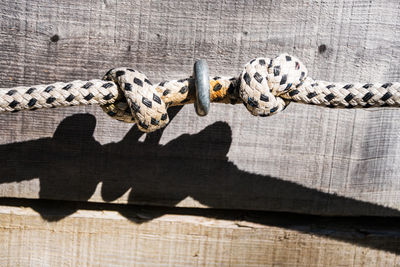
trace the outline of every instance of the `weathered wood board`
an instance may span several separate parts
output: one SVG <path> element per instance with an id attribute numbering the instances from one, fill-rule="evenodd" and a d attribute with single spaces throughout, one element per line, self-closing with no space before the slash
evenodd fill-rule
<path id="1" fill-rule="evenodd" d="M 322 223 L 317 221 L 289 223 L 289 230 L 278 226 L 240 220 L 215 219 L 196 215 L 168 214 L 148 222 L 140 222 L 140 219 L 155 211 L 142 210 L 141 213 L 130 212 L 128 220 L 115 211 L 97 211 L 79 210 L 74 214 L 60 221 L 54 222 L 46 222 L 31 208 L 0 206 L 0 241 L 0 266 L 301 266 L 307 267 L 350 266 L 400 266 L 400 259 L 397 254 L 400 246 L 399 228 L 387 235 L 389 229 L 373 226 L 369 234 L 366 229 L 344 229 L 332 223 Z M 45 209 L 48 216 L 56 216 L 64 211 L 62 206 L 54 210 Z M 268 218 L 269 223 L 275 222 L 273 218 Z"/>
<path id="2" fill-rule="evenodd" d="M 185 106 L 161 135 L 141 136 L 134 127 L 111 120 L 97 107 L 83 107 L 0 115 L 0 197 L 57 199 L 101 202 L 138 203 L 174 206 L 251 209 L 346 215 L 400 215 L 400 110 L 390 109 L 368 110 L 335 110 L 292 104 L 282 113 L 269 118 L 254 118 L 241 106 L 212 105 L 210 114 L 204 118 L 196 117 L 192 106 Z M 314 78 L 338 81 L 400 81 L 400 5 L 398 0 L 350 1 L 231 1 L 158 1 L 96 0 L 92 1 L 4 0 L 0 6 L 0 86 L 5 87 L 100 77 L 111 67 L 131 66 L 144 72 L 154 81 L 188 76 L 195 58 L 207 58 L 212 74 L 237 75 L 246 62 L 256 56 L 274 56 L 281 52 L 288 52 L 301 58 Z"/>

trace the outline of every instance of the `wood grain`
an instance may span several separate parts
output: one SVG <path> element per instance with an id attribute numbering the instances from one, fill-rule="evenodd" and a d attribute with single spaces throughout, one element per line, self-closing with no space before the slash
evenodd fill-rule
<path id="1" fill-rule="evenodd" d="M 315 221 L 311 224 L 302 222 L 290 225 L 289 230 L 278 226 L 240 220 L 215 219 L 196 215 L 167 214 L 151 221 L 139 222 L 153 212 L 145 209 L 140 212 L 130 211 L 128 220 L 116 211 L 101 211 L 79 210 L 74 214 L 60 221 L 50 223 L 42 219 L 38 213 L 29 208 L 20 207 L 0 206 L 0 248 L 0 266 L 29 266 L 33 265 L 48 266 L 305 266 L 309 267 L 346 266 L 400 266 L 400 259 L 393 251 L 399 251 L 399 229 L 391 232 L 392 237 L 387 235 L 388 228 L 382 229 L 373 225 L 368 235 L 365 229 L 359 230 L 348 228 L 341 229 L 337 225 Z M 56 209 L 45 208 L 47 216 L 56 216 L 64 211 L 63 206 Z M 348 241 L 340 241 L 335 238 L 343 239 Z M 375 247 L 388 249 L 380 250 Z"/>
<path id="2" fill-rule="evenodd" d="M 163 133 L 141 136 L 134 127 L 111 120 L 97 107 L 83 107 L 0 115 L 0 197 L 59 199 L 102 202 L 136 203 L 174 206 L 272 210 L 319 214 L 399 216 L 400 202 L 400 137 L 399 110 L 391 109 L 367 110 L 333 110 L 317 107 L 292 104 L 282 113 L 269 118 L 254 118 L 241 106 L 212 105 L 210 114 L 204 118 L 196 117 L 193 106 L 185 106 Z M 188 76 L 195 58 L 207 59 L 212 75 L 237 75 L 246 62 L 255 56 L 274 56 L 282 52 L 288 52 L 302 58 L 313 78 L 337 81 L 399 81 L 400 37 L 400 4 L 397 0 L 351 1 L 232 1 L 154 1 L 101 0 L 73 2 L 65 0 L 51 1 L 5 0 L 0 7 L 0 86 L 5 87 L 101 77 L 110 67 L 131 66 L 145 73 L 154 81 Z"/>

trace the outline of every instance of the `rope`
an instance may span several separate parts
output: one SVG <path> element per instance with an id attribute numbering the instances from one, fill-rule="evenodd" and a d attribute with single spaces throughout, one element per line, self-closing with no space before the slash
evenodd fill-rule
<path id="1" fill-rule="evenodd" d="M 400 106 L 400 83 L 348 83 L 336 83 L 314 80 L 307 76 L 307 68 L 296 58 L 285 53 L 273 59 L 265 58 L 257 58 L 250 61 L 238 78 L 216 77 L 210 79 L 210 101 L 230 104 L 243 103 L 252 114 L 258 116 L 269 116 L 283 110 L 291 101 L 325 106 L 333 108 L 364 108 L 373 107 Z M 42 108 L 96 104 L 100 105 L 108 115 L 118 120 L 130 123 L 138 123 L 138 128 L 147 133 L 164 127 L 169 121 L 167 111 L 168 107 L 193 103 L 195 99 L 194 81 L 192 77 L 186 79 L 166 81 L 153 85 L 144 74 L 129 68 L 117 68 L 109 70 L 102 80 L 76 81 L 46 85 L 0 89 L 0 112 L 12 112 Z"/>

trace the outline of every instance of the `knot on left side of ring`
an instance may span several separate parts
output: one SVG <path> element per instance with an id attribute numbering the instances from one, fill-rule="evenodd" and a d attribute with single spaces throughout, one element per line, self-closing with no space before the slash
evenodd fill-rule
<path id="1" fill-rule="evenodd" d="M 164 102 L 154 86 L 145 75 L 135 70 L 128 68 L 116 68 L 108 71 L 103 79 L 113 81 L 118 85 L 119 95 L 115 103 L 103 105 L 102 108 L 108 115 L 115 119 L 130 123 L 137 123 L 138 128 L 144 132 L 151 132 L 164 127 L 168 124 L 169 120 L 166 104 Z"/>

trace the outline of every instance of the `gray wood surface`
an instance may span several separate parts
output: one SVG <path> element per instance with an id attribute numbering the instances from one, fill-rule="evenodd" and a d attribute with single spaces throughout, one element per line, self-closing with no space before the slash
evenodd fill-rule
<path id="1" fill-rule="evenodd" d="M 333 215 L 400 215 L 400 110 L 392 109 L 357 110 L 333 110 L 292 103 L 283 113 L 267 118 L 254 118 L 241 106 L 214 104 L 206 118 L 196 117 L 193 106 L 181 108 L 164 132 L 142 136 L 134 126 L 114 121 L 102 113 L 100 107 L 80 107 L 0 115 L 0 197 L 59 199 L 102 202 L 137 203 L 174 206 L 270 210 Z M 195 58 L 206 58 L 212 75 L 237 75 L 246 62 L 257 56 L 274 56 L 282 52 L 288 52 L 302 59 L 313 78 L 349 82 L 400 81 L 400 4 L 398 0 L 348 1 L 230 1 L 99 1 L 4 0 L 0 6 L 0 87 L 7 87 L 101 77 L 111 67 L 130 66 L 147 74 L 154 82 L 190 75 Z"/>

